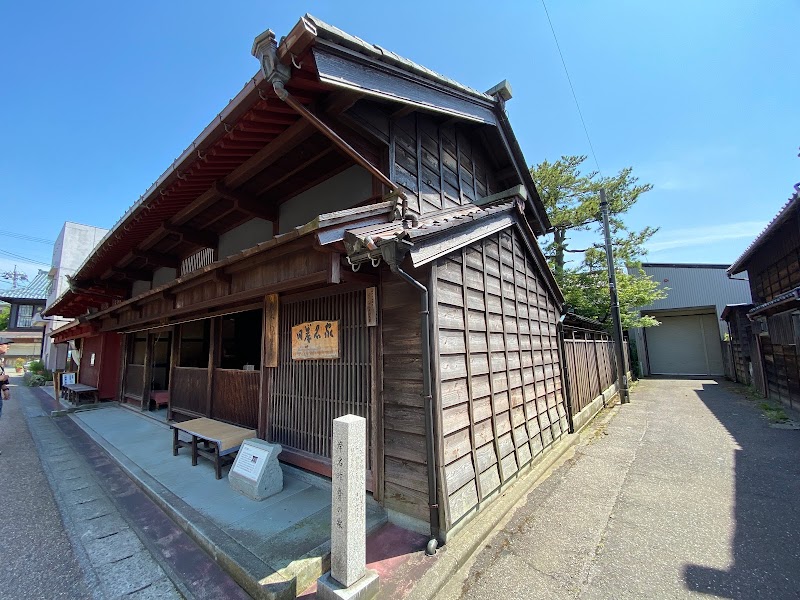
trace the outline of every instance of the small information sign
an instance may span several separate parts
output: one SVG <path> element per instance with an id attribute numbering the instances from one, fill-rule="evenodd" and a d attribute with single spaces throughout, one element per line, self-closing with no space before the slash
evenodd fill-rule
<path id="1" fill-rule="evenodd" d="M 239 450 L 228 476 L 229 483 L 234 490 L 251 499 L 259 501 L 278 493 L 283 489 L 283 473 L 278 458 L 282 450 L 281 446 L 277 444 L 272 444 L 256 438 L 244 440 Z"/>
<path id="2" fill-rule="evenodd" d="M 300 324 L 292 327 L 292 360 L 331 359 L 339 358 L 339 321 L 314 321 Z"/>
<path id="3" fill-rule="evenodd" d="M 235 473 L 252 481 L 257 481 L 266 466 L 272 450 L 268 448 L 252 445 L 245 442 L 240 449 L 232 469 Z"/>
<path id="4" fill-rule="evenodd" d="M 61 385 L 68 385 L 76 383 L 76 372 L 62 372 L 61 375 Z"/>

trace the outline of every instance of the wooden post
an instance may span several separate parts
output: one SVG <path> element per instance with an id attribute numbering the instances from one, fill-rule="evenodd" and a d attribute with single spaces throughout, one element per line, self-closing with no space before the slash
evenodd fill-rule
<path id="1" fill-rule="evenodd" d="M 217 324 L 220 317 L 215 317 L 210 320 L 209 335 L 209 352 L 208 363 L 207 382 L 206 399 L 205 416 L 211 417 L 212 405 L 214 371 L 216 366 L 218 351 L 218 329 Z"/>
<path id="2" fill-rule="evenodd" d="M 140 410 L 145 412 L 149 407 L 150 392 L 152 373 L 153 347 L 153 341 L 151 333 L 146 333 L 146 339 L 145 354 L 144 361 L 143 376 L 142 393 Z"/>
<path id="3" fill-rule="evenodd" d="M 278 294 L 268 294 L 264 299 L 262 341 L 262 358 L 260 388 L 259 407 L 258 437 L 269 441 L 269 427 L 272 416 L 270 402 L 275 370 L 278 366 L 279 354 L 279 301 Z"/>

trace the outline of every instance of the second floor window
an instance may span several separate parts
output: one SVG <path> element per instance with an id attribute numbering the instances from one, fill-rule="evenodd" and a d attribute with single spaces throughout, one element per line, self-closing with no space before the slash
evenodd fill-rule
<path id="1" fill-rule="evenodd" d="M 20 305 L 18 310 L 17 323 L 17 327 L 32 327 L 33 305 Z"/>

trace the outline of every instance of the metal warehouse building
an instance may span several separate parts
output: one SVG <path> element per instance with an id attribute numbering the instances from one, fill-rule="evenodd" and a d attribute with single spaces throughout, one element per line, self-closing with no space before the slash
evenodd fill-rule
<path id="1" fill-rule="evenodd" d="M 747 280 L 728 278 L 726 272 L 729 265 L 719 264 L 684 264 L 642 263 L 642 269 L 664 288 L 668 289 L 666 298 L 640 308 L 640 314 L 652 315 L 662 324 L 657 327 L 630 330 L 638 351 L 638 359 L 642 375 L 721 376 L 725 374 L 724 354 L 722 342 L 727 331 L 725 323 L 719 320 L 726 304 L 749 303 L 751 299 Z"/>

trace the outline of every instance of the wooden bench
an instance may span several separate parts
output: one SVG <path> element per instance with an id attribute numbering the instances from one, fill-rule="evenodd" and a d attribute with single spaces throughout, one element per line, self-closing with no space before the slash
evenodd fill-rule
<path id="1" fill-rule="evenodd" d="M 169 402 L 169 391 L 161 390 L 153 390 L 150 394 L 150 400 L 154 402 L 157 409 L 162 407 L 166 407 Z"/>
<path id="2" fill-rule="evenodd" d="M 196 466 L 198 455 L 208 459 L 214 462 L 216 479 L 221 479 L 221 472 L 222 462 L 233 462 L 232 454 L 238 451 L 244 440 L 256 436 L 256 430 L 248 429 L 207 418 L 198 418 L 178 423 L 169 424 L 173 430 L 173 455 L 177 456 L 180 447 L 191 447 L 192 457 L 192 466 Z M 191 435 L 191 442 L 181 440 L 179 436 L 180 431 Z M 204 442 L 205 446 L 213 445 L 213 450 L 205 450 L 198 447 L 199 440 Z"/>
<path id="3" fill-rule="evenodd" d="M 99 403 L 98 388 L 80 383 L 76 383 L 74 384 L 65 384 L 63 387 L 67 400 L 77 405 L 80 405 L 82 396 L 89 395 L 94 403 Z"/>

